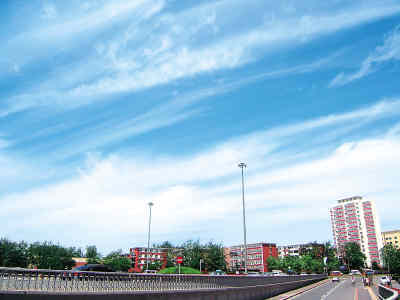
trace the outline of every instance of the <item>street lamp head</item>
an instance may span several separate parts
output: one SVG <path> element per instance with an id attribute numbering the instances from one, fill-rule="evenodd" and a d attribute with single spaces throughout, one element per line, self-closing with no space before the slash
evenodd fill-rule
<path id="1" fill-rule="evenodd" d="M 238 167 L 242 168 L 246 168 L 248 166 L 244 163 L 242 162 L 238 164 Z"/>
<path id="2" fill-rule="evenodd" d="M 150 207 L 154 205 L 154 203 L 153 202 L 149 202 L 148 204 Z"/>

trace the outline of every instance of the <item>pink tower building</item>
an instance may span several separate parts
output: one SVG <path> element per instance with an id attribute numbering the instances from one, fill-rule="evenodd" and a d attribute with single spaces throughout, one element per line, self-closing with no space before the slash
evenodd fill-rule
<path id="1" fill-rule="evenodd" d="M 369 268 L 374 261 L 381 265 L 380 250 L 383 247 L 380 226 L 375 204 L 372 200 L 366 200 L 359 196 L 354 196 L 354 197 L 338 200 L 338 205 L 330 208 L 330 212 L 333 234 L 334 244 L 338 251 L 338 256 L 343 256 L 345 244 L 349 242 L 355 242 L 359 244 L 362 251 L 365 255 L 367 259 L 366 261 Z"/>

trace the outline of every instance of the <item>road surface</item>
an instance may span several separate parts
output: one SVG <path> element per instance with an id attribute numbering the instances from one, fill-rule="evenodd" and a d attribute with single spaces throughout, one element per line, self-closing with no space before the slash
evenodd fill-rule
<path id="1" fill-rule="evenodd" d="M 367 300 L 374 300 L 376 299 L 372 291 L 367 288 L 363 286 L 361 278 L 357 277 L 356 279 L 356 283 L 353 285 L 350 278 L 346 278 L 342 277 L 340 282 L 336 282 L 328 281 L 328 282 L 294 297 L 288 299 L 303 300 Z M 279 298 L 284 300 L 284 297 Z"/>

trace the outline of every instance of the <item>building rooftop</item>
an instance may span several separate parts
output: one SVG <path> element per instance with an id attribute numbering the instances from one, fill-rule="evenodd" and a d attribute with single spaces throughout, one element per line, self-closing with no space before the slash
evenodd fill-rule
<path id="1" fill-rule="evenodd" d="M 360 196 L 353 196 L 353 197 L 341 199 L 337 200 L 339 204 L 340 203 L 350 202 L 353 201 L 362 200 L 362 197 Z"/>
<path id="2" fill-rule="evenodd" d="M 384 231 L 381 233 L 383 234 L 398 233 L 400 232 L 399 228 L 398 230 Z"/>

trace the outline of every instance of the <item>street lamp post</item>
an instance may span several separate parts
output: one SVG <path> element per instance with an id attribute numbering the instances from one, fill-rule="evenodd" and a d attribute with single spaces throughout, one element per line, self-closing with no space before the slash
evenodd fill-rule
<path id="1" fill-rule="evenodd" d="M 245 268 L 245 273 L 247 273 L 247 251 L 246 232 L 246 226 L 245 211 L 245 207 L 244 188 L 244 168 L 246 168 L 248 166 L 244 163 L 242 162 L 237 165 L 241 168 L 242 182 L 242 197 L 243 215 L 243 228 L 244 240 L 245 256 L 244 260 Z"/>
<path id="2" fill-rule="evenodd" d="M 150 202 L 148 203 L 150 211 L 149 212 L 149 219 L 148 236 L 148 243 L 147 248 L 146 265 L 146 270 L 148 270 L 149 262 L 150 243 L 150 237 L 151 221 L 151 209 L 154 204 L 155 203 Z"/>

